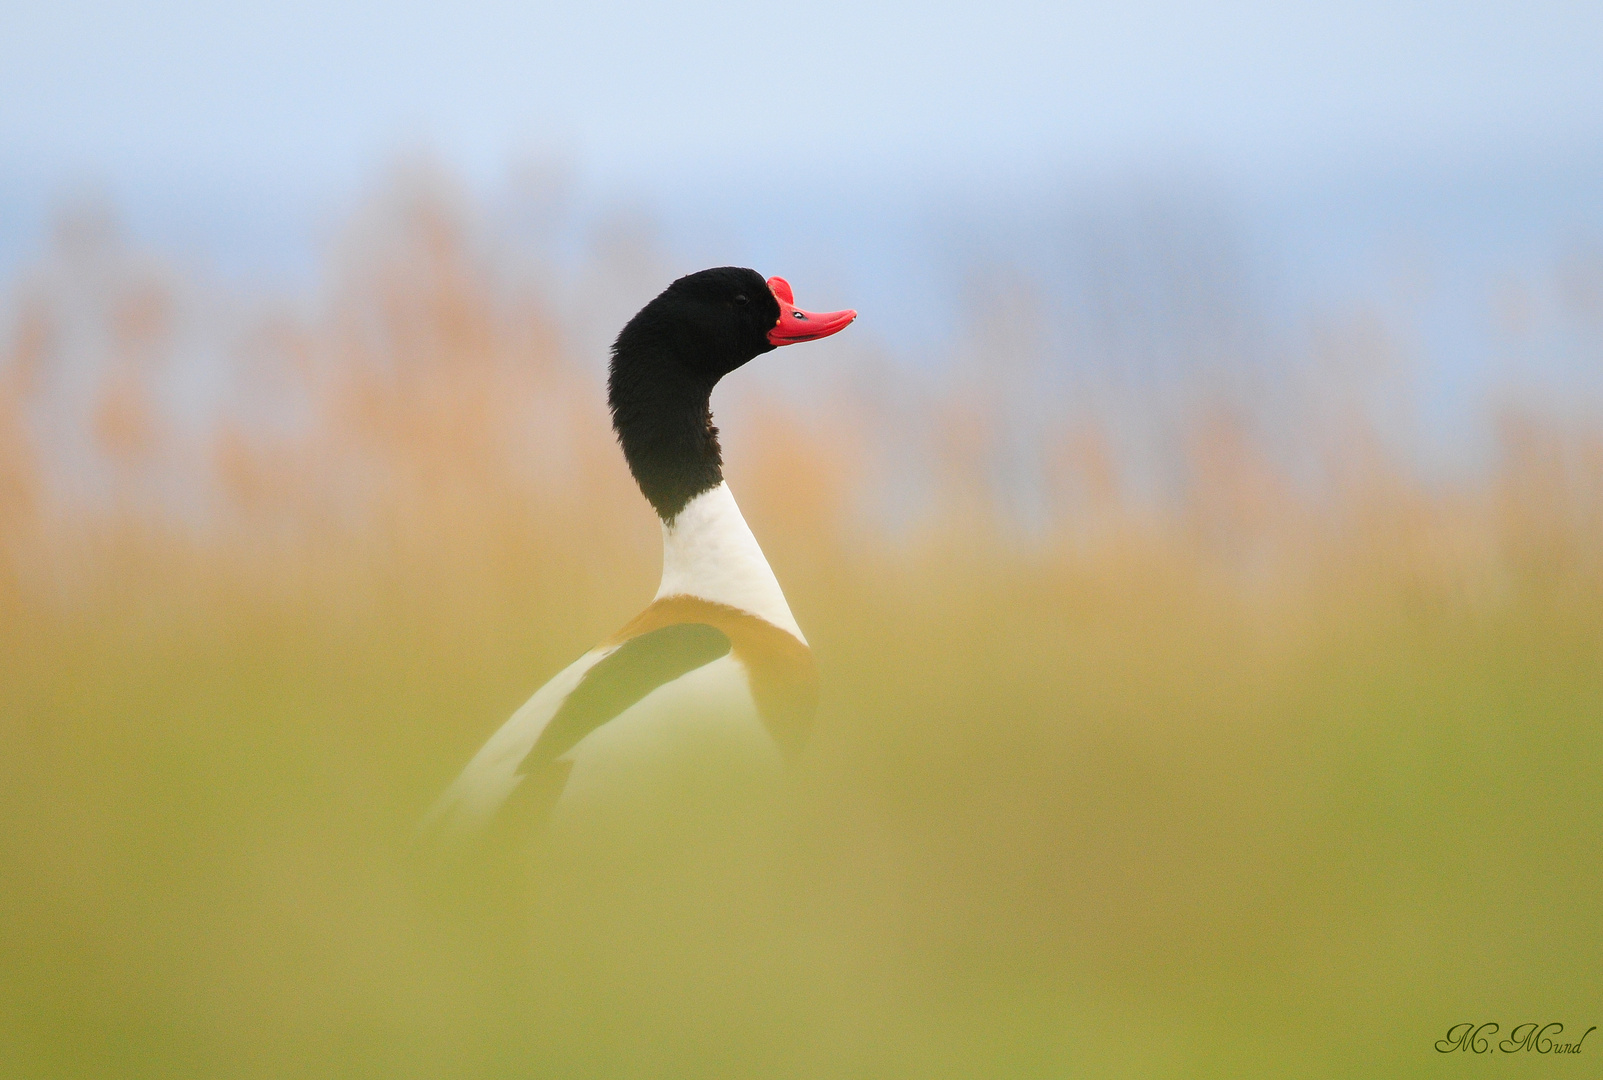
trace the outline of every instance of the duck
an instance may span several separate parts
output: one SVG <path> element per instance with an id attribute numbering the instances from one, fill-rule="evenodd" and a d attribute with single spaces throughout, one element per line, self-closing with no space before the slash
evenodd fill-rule
<path id="1" fill-rule="evenodd" d="M 857 319 L 855 309 L 818 313 L 797 308 L 788 281 L 730 265 L 680 276 L 627 322 L 612 345 L 607 389 L 612 426 L 630 472 L 661 523 L 662 573 L 656 595 L 638 614 L 539 688 L 486 742 L 425 817 L 425 829 L 444 834 L 472 834 L 510 817 L 536 828 L 573 803 L 602 801 L 648 782 L 653 768 L 701 755 L 708 768 L 734 758 L 780 769 L 797 759 L 807 738 L 819 696 L 816 661 L 774 574 L 724 479 L 722 453 L 709 401 L 718 382 L 762 353 L 836 334 Z"/>

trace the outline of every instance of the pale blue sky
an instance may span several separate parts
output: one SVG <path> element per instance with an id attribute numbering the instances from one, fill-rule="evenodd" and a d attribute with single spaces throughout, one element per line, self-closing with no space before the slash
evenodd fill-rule
<path id="1" fill-rule="evenodd" d="M 1451 428 L 1493 394 L 1501 345 L 1492 311 L 1515 278 L 1540 289 L 1576 248 L 1603 236 L 1603 2 L 1422 0 L 1291 3 L 1129 0 L 1101 3 L 736 3 L 731 0 L 565 4 L 166 0 L 0 0 L 0 275 L 39 248 L 51 202 L 82 187 L 110 196 L 138 240 L 213 268 L 305 281 L 339 224 L 396 158 L 427 153 L 491 202 L 519 162 L 556 162 L 569 169 L 579 233 L 623 207 L 661 222 L 672 271 L 734 261 L 789 275 L 818 304 L 861 309 L 860 331 L 914 359 L 944 355 L 961 332 L 965 281 L 974 267 L 1015 264 L 1048 291 L 1074 289 L 1088 234 L 1176 227 L 1174 252 L 1219 241 L 1241 302 L 1256 305 L 1267 325 L 1297 326 L 1311 312 L 1371 307 L 1395 312 L 1423 357 L 1425 395 Z M 1538 381 L 1540 360 L 1515 377 Z"/>
<path id="2" fill-rule="evenodd" d="M 186 0 L 6 0 L 0 20 L 0 174 L 31 182 L 85 178 L 319 188 L 352 182 L 399 150 L 427 146 L 469 177 L 491 177 L 511 156 L 556 149 L 603 182 L 639 186 L 897 176 L 910 170 L 968 178 L 1093 172 L 1179 159 L 1226 171 L 1342 169 L 1399 156 L 1562 144 L 1603 131 L 1603 3 L 1511 2 L 1184 3 L 1162 0 L 1099 3 L 764 3 L 700 0 L 665 3 L 355 3 Z"/>

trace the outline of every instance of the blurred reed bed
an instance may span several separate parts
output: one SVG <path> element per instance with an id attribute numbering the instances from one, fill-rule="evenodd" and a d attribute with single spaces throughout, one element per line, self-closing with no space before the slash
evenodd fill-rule
<path id="1" fill-rule="evenodd" d="M 402 186 L 353 223 L 311 305 L 253 303 L 226 352 L 244 390 L 198 424 L 161 398 L 194 303 L 170 271 L 67 229 L 39 270 L 17 283 L 0 387 L 0 1033 L 0 1073 L 33 1077 L 825 1077 L 1422 1075 L 1464 1067 L 1431 1049 L 1452 1022 L 1594 1021 L 1603 981 L 1596 899 L 1603 891 L 1603 425 L 1509 413 L 1494 466 L 1454 487 L 1422 483 L 1351 410 L 1335 430 L 1303 417 L 1327 479 L 1312 486 L 1262 446 L 1238 412 L 1199 399 L 1182 430 L 1178 498 L 1132 494 L 1107 426 L 1085 417 L 1052 425 L 1039 447 L 1050 512 L 1024 528 L 991 466 L 1009 414 L 958 376 L 905 391 L 922 423 L 890 429 L 924 466 L 919 508 L 893 524 L 867 509 L 900 481 L 875 435 L 886 371 L 869 349 L 810 407 L 761 382 L 721 390 L 732 481 L 814 645 L 824 673 L 824 701 L 811 751 L 786 791 L 761 800 L 730 791 L 728 820 L 661 822 L 645 837 L 498 838 L 450 858 L 415 847 L 418 817 L 481 742 L 538 684 L 634 612 L 655 586 L 657 529 L 610 442 L 596 359 L 577 356 L 556 306 L 475 243 L 451 199 Z M 74 370 L 68 345 L 88 335 L 97 366 Z"/>

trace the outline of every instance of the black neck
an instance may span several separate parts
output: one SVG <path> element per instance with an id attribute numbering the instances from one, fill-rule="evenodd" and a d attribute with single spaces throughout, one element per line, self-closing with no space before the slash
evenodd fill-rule
<path id="1" fill-rule="evenodd" d="M 692 498 L 722 483 L 721 451 L 710 409 L 711 383 L 685 368 L 672 355 L 638 356 L 616 353 L 609 381 L 609 402 L 615 430 L 629 466 L 641 490 L 664 522 L 670 525 Z"/>

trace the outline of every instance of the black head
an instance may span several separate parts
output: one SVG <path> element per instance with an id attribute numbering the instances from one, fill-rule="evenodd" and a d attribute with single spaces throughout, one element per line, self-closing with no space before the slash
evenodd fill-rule
<path id="1" fill-rule="evenodd" d="M 848 324 L 855 311 L 817 316 L 790 306 L 789 286 L 776 277 L 770 284 L 752 269 L 719 266 L 677 279 L 628 322 L 613 345 L 608 399 L 615 429 L 634 477 L 663 520 L 670 523 L 691 498 L 722 483 L 721 454 L 710 411 L 710 392 L 723 376 L 781 344 L 824 336 Z"/>
<path id="2" fill-rule="evenodd" d="M 781 317 L 779 304 L 766 282 L 755 270 L 722 266 L 690 274 L 675 281 L 628 322 L 613 347 L 613 373 L 615 378 L 620 365 L 631 366 L 637 363 L 672 366 L 674 373 L 709 389 L 722 377 L 755 357 L 776 347 L 766 337 Z"/>

